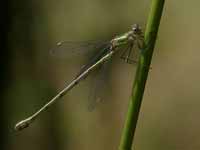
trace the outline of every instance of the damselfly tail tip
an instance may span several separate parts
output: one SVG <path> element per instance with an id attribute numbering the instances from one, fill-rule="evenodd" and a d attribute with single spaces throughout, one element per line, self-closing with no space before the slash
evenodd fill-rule
<path id="1" fill-rule="evenodd" d="M 16 124 L 14 128 L 15 131 L 20 131 L 26 128 L 30 125 L 31 121 L 31 119 L 29 118 L 26 119 L 21 121 Z"/>

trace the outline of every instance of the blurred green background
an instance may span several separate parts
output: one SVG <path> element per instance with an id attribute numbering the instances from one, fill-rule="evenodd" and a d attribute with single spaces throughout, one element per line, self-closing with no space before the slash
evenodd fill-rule
<path id="1" fill-rule="evenodd" d="M 1 89 L 2 95 L 1 102 L 1 140 L 0 149 L 11 150 L 55 150 L 64 150 L 68 149 L 73 150 L 116 150 L 118 147 L 121 133 L 126 113 L 136 66 L 126 64 L 115 56 L 108 76 L 110 89 L 104 103 L 98 105 L 96 109 L 92 112 L 88 112 L 87 107 L 88 102 L 87 98 L 91 90 L 90 81 L 82 82 L 80 86 L 76 87 L 68 94 L 45 113 L 28 128 L 19 133 L 13 133 L 12 130 L 16 122 L 27 117 L 33 113 L 51 98 L 68 83 L 78 71 L 83 63 L 87 62 L 87 56 L 80 56 L 70 59 L 63 59 L 53 58 L 49 55 L 49 51 L 57 42 L 65 40 L 85 41 L 88 40 L 101 40 L 110 39 L 117 35 L 128 31 L 133 23 L 139 23 L 144 29 L 150 6 L 150 0 L 127 0 L 123 1 L 117 0 L 44 0 L 40 1 L 36 0 L 8 0 L 6 5 L 7 11 L 5 30 L 2 28 L 6 37 L 4 43 L 5 47 L 1 60 L 2 71 L 1 76 Z M 200 112 L 199 108 L 200 104 L 199 80 L 200 72 L 199 66 L 200 60 L 199 41 L 200 27 L 199 14 L 199 1 L 170 1 L 166 1 L 160 27 L 152 62 L 152 68 L 149 74 L 134 141 L 134 150 L 200 150 L 200 122 L 199 118 Z"/>

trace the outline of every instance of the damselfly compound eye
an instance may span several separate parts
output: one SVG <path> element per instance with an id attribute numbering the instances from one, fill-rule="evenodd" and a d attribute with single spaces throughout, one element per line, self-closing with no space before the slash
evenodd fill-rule
<path id="1" fill-rule="evenodd" d="M 132 31 L 135 33 L 140 33 L 141 32 L 141 28 L 138 24 L 134 24 L 133 26 L 132 24 Z"/>
<path id="2" fill-rule="evenodd" d="M 133 24 L 132 26 L 132 30 L 138 29 L 139 27 L 139 25 L 137 24 Z"/>

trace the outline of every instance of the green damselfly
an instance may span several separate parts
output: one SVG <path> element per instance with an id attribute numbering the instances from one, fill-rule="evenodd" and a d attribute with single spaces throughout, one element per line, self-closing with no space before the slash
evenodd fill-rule
<path id="1" fill-rule="evenodd" d="M 89 63 L 83 66 L 72 82 L 69 84 L 61 91 L 47 103 L 40 109 L 35 113 L 26 119 L 21 121 L 15 125 L 15 131 L 19 131 L 29 126 L 37 117 L 54 103 L 61 98 L 76 85 L 82 80 L 86 78 L 90 73 L 106 63 L 115 53 L 121 50 L 121 47 L 126 46 L 123 53 L 121 57 L 123 59 L 128 63 L 131 63 L 136 61 L 131 59 L 130 60 L 130 56 L 134 45 L 136 45 L 140 50 L 143 46 L 143 33 L 141 29 L 138 24 L 134 24 L 131 30 L 126 33 L 125 33 L 120 36 L 118 36 L 107 42 L 101 42 L 103 43 L 95 42 L 61 42 L 57 44 L 57 49 L 61 49 L 60 50 L 61 53 L 64 49 L 69 49 L 74 52 L 78 49 L 90 49 L 91 47 L 94 49 L 98 49 L 97 53 Z M 56 50 L 56 48 L 55 51 L 53 49 L 53 54 Z"/>

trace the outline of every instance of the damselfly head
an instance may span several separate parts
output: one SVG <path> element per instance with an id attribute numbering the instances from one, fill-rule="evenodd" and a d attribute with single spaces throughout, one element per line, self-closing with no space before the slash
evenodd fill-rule
<path id="1" fill-rule="evenodd" d="M 133 26 L 132 24 L 132 30 L 135 34 L 139 34 L 138 35 L 142 33 L 142 29 L 141 28 L 138 24 L 134 24 Z"/>

